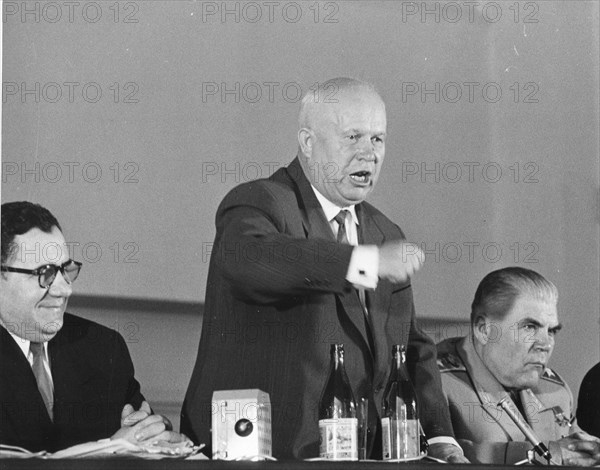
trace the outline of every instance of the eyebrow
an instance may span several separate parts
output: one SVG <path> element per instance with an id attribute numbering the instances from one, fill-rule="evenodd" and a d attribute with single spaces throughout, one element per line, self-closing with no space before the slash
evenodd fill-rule
<path id="1" fill-rule="evenodd" d="M 533 324 L 538 327 L 542 327 L 543 325 L 537 320 L 529 317 L 520 321 L 519 324 L 523 325 L 529 323 Z M 554 326 L 549 328 L 550 331 L 556 332 L 560 331 L 563 327 L 562 323 L 558 323 L 558 324 Z"/>

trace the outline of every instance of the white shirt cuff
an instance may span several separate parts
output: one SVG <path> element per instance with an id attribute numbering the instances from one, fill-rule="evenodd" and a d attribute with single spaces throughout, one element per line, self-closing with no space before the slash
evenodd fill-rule
<path id="1" fill-rule="evenodd" d="M 379 258 L 379 252 L 376 245 L 359 245 L 354 247 L 351 257 L 346 276 L 346 280 L 353 284 L 356 288 L 373 289 L 377 287 L 378 280 Z"/>
<path id="2" fill-rule="evenodd" d="M 428 444 L 430 445 L 438 443 L 442 443 L 454 445 L 461 449 L 461 453 L 462 453 L 462 449 L 458 443 L 453 437 L 447 436 L 439 436 L 428 439 Z"/>

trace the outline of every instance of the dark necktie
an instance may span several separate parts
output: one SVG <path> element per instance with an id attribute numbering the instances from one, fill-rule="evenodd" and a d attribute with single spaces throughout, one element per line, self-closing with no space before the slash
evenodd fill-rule
<path id="1" fill-rule="evenodd" d="M 30 350 L 33 356 L 33 361 L 32 368 L 38 387 L 38 389 L 41 395 L 51 420 L 53 420 L 53 405 L 54 403 L 52 383 L 44 365 L 44 350 L 43 343 L 31 342 L 30 345 Z"/>
<path id="2" fill-rule="evenodd" d="M 338 243 L 349 244 L 349 240 L 347 235 L 345 223 L 346 217 L 350 212 L 346 210 L 341 210 L 334 218 L 338 225 L 337 240 Z M 367 307 L 365 290 L 362 288 L 358 288 L 357 293 L 359 297 L 364 314 L 368 317 L 368 312 Z"/>
<path id="3" fill-rule="evenodd" d="M 337 240 L 338 243 L 349 244 L 349 241 L 347 235 L 345 224 L 346 216 L 349 212 L 346 210 L 341 210 L 334 218 L 338 225 Z"/>

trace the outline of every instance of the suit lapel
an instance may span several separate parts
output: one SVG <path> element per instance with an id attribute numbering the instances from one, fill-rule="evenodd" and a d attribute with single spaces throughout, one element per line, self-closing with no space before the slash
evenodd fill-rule
<path id="1" fill-rule="evenodd" d="M 73 348 L 69 341 L 69 328 L 65 319 L 65 324 L 63 328 L 49 344 L 49 352 L 55 391 L 55 421 L 58 422 L 63 418 L 68 418 L 63 415 L 66 410 L 68 414 L 68 408 L 74 404 L 82 404 L 86 402 L 86 398 L 82 392 L 84 384 L 94 379 L 93 373 L 85 363 L 81 353 L 71 348 Z"/>
<path id="2" fill-rule="evenodd" d="M 298 158 L 295 158 L 287 168 L 288 173 L 295 184 L 294 188 L 302 215 L 302 219 L 304 228 L 307 238 L 320 238 L 329 241 L 335 242 L 336 240 L 329 223 L 319 202 L 315 195 L 310 183 L 306 177 L 303 171 Z M 353 325 L 359 332 L 363 340 L 366 350 L 370 351 L 366 328 L 364 315 L 360 301 L 354 289 L 349 285 L 347 292 L 343 294 L 336 294 L 343 307 L 345 313 Z"/>
<path id="3" fill-rule="evenodd" d="M 368 320 L 373 338 L 385 338 L 385 327 L 389 313 L 388 303 L 391 296 L 391 287 L 389 283 L 380 282 L 375 291 L 365 291 L 368 311 Z M 356 206 L 357 217 L 359 222 L 358 229 L 358 236 L 359 244 L 367 244 L 381 246 L 385 241 L 385 235 L 375 222 L 370 213 L 366 204 L 362 203 Z M 387 351 L 377 347 L 377 341 L 374 341 L 372 352 L 378 363 L 383 365 L 383 369 L 387 370 L 388 364 Z M 376 365 L 375 370 L 381 370 Z"/>
<path id="4" fill-rule="evenodd" d="M 321 206 L 315 195 L 310 183 L 304 174 L 298 158 L 295 158 L 287 169 L 290 176 L 295 183 L 295 191 L 302 216 L 302 221 L 307 238 L 320 238 L 331 241 L 335 241 L 335 238 Z"/>
<path id="5" fill-rule="evenodd" d="M 3 376 L 7 379 L 6 384 L 17 390 L 27 391 L 35 386 L 36 391 L 37 389 L 35 379 L 29 363 L 19 347 L 3 326 L 0 330 L 0 345 L 2 357 L 1 368 Z"/>
<path id="6" fill-rule="evenodd" d="M 1 373 L 2 389 L 6 391 L 6 398 L 2 398 L 9 402 L 15 402 L 15 416 L 18 421 L 34 420 L 33 424 L 24 423 L 24 428 L 31 427 L 47 433 L 53 425 L 38 389 L 36 380 L 30 365 L 20 348 L 4 327 L 0 327 L 0 351 L 1 363 L 0 367 Z M 25 406 L 27 412 L 23 412 L 20 406 Z"/>
<path id="7" fill-rule="evenodd" d="M 359 222 L 358 232 L 359 236 L 359 242 L 362 244 L 373 244 L 380 245 L 384 243 L 385 237 L 381 230 L 369 213 L 368 206 L 363 203 L 356 205 L 356 211 Z"/>

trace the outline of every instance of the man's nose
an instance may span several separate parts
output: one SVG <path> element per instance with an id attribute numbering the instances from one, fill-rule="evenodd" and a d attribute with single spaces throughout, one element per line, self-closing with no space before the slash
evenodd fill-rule
<path id="1" fill-rule="evenodd" d="M 358 151 L 359 157 L 369 161 L 376 160 L 375 148 L 373 142 L 369 138 L 365 138 L 361 140 L 360 145 Z"/>
<path id="2" fill-rule="evenodd" d="M 50 286 L 49 290 L 50 294 L 56 297 L 69 297 L 72 293 L 72 286 L 65 278 L 62 272 L 58 271 L 54 280 Z"/>
<path id="3" fill-rule="evenodd" d="M 554 344 L 554 337 L 546 330 L 540 329 L 536 335 L 534 340 L 535 342 L 534 347 L 541 351 L 549 352 L 552 348 Z"/>

